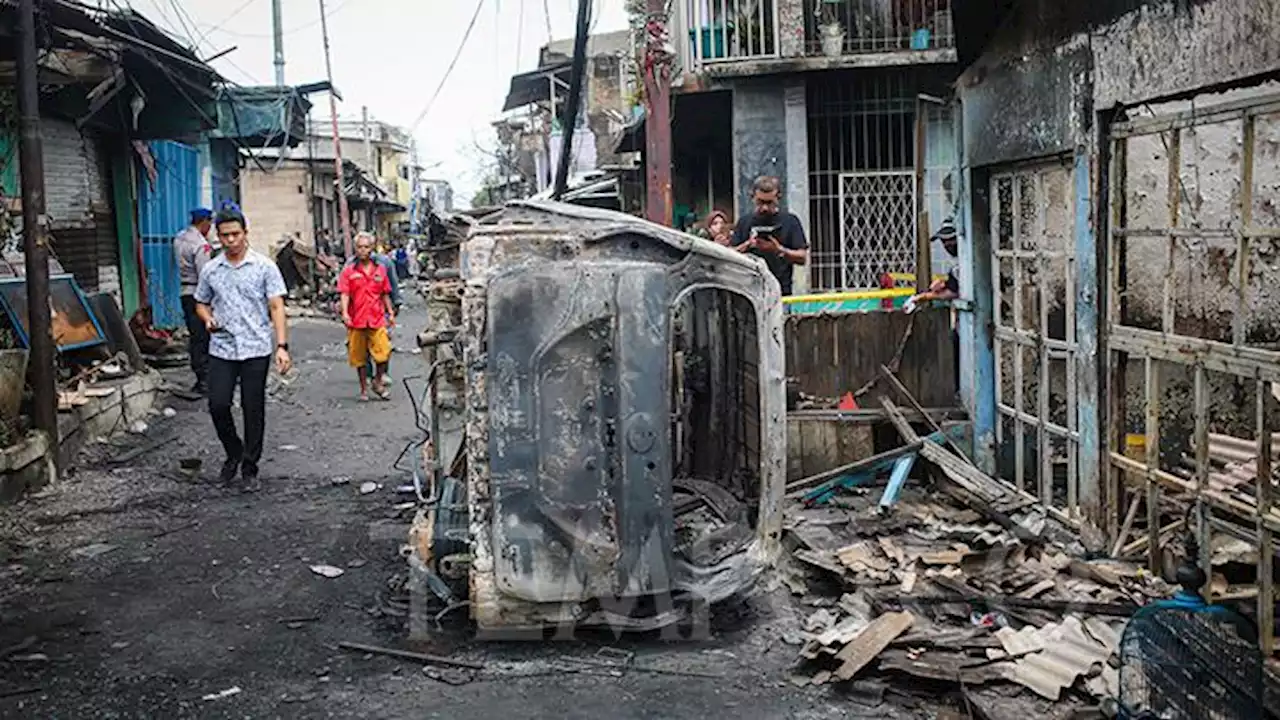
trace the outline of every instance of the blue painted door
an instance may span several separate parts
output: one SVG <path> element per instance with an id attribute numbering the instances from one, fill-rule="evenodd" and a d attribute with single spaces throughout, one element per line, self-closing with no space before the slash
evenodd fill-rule
<path id="1" fill-rule="evenodd" d="M 200 205 L 200 164 L 197 149 L 170 140 L 149 143 L 155 166 L 154 183 L 144 167 L 139 169 L 139 224 L 147 283 L 147 290 L 153 313 L 153 324 L 156 328 L 173 329 L 184 325 L 181 303 L 178 269 L 173 249 L 173 239 L 189 222 L 189 212 Z"/>

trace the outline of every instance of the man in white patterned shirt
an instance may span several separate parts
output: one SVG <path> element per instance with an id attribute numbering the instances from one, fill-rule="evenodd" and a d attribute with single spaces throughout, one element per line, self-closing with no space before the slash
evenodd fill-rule
<path id="1" fill-rule="evenodd" d="M 256 491 L 264 438 L 266 383 L 274 348 L 275 363 L 280 374 L 287 373 L 291 366 L 284 299 L 287 290 L 278 266 L 249 247 L 247 223 L 237 207 L 227 206 L 217 214 L 215 225 L 224 252 L 203 267 L 194 296 L 198 314 L 210 333 L 209 410 L 227 456 L 219 476 L 222 482 L 230 484 L 241 474 L 247 491 Z M 236 384 L 240 385 L 245 435 L 242 441 L 238 434 L 232 412 L 232 400 Z"/>

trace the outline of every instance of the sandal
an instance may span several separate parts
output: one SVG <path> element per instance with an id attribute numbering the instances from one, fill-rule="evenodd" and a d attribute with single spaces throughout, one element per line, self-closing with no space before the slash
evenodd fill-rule
<path id="1" fill-rule="evenodd" d="M 389 401 L 391 398 L 389 390 L 384 386 L 373 388 L 374 395 L 381 401 Z"/>

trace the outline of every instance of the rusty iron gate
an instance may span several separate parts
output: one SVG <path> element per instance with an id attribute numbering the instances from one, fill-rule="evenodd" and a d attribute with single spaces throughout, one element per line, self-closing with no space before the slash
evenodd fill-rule
<path id="1" fill-rule="evenodd" d="M 1273 258 L 1280 235 L 1280 216 L 1272 197 L 1280 178 L 1275 162 L 1254 163 L 1280 140 L 1280 94 L 1255 95 L 1213 105 L 1137 109 L 1110 127 L 1110 231 L 1108 235 L 1108 367 L 1111 375 L 1107 514 L 1116 555 L 1146 553 L 1153 570 L 1162 566 L 1164 546 L 1181 537 L 1188 522 L 1198 538 L 1201 567 L 1213 578 L 1211 553 L 1217 541 L 1234 536 L 1256 552 L 1258 625 L 1265 653 L 1274 651 L 1274 533 L 1280 530 L 1280 513 L 1274 505 L 1273 442 L 1280 374 L 1280 342 L 1273 322 L 1280 306 L 1268 291 L 1275 283 Z M 1170 500 L 1191 508 L 1185 517 Z"/>
<path id="2" fill-rule="evenodd" d="M 1074 222 L 1072 186 L 1073 169 L 1069 161 L 1056 161 L 998 171 L 990 177 L 993 297 L 995 325 L 994 342 L 995 368 L 997 465 L 999 479 L 1074 520 L 1081 516 L 1079 457 L 1080 440 L 1075 369 L 1079 347 L 1076 328 Z"/>

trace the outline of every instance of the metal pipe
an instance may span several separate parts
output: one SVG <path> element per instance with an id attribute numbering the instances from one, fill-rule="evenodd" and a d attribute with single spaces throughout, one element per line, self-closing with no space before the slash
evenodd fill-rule
<path id="1" fill-rule="evenodd" d="M 49 255 L 48 220 L 46 213 L 45 182 L 39 103 L 35 17 L 36 0 L 21 0 L 18 15 L 18 56 L 17 79 L 20 120 L 20 164 L 26 288 L 28 300 L 28 322 L 30 354 L 29 379 L 33 393 L 33 424 L 47 434 L 52 447 L 58 447 L 56 371 L 55 347 L 51 326 L 50 289 L 48 259 Z"/>
<path id="2" fill-rule="evenodd" d="M 282 9 L 282 0 L 272 0 L 273 46 L 274 51 L 275 81 L 276 86 L 281 87 L 285 86 L 285 62 L 283 42 Z M 320 11 L 323 13 L 323 6 Z"/>
<path id="3" fill-rule="evenodd" d="M 646 151 L 645 155 L 647 194 L 645 216 L 649 221 L 664 225 L 672 223 L 672 157 L 670 83 L 671 62 L 665 51 L 668 20 L 665 0 L 648 0 L 644 39 L 644 84 L 647 116 L 646 121 Z M 700 29 L 697 40 L 701 41 Z"/>

